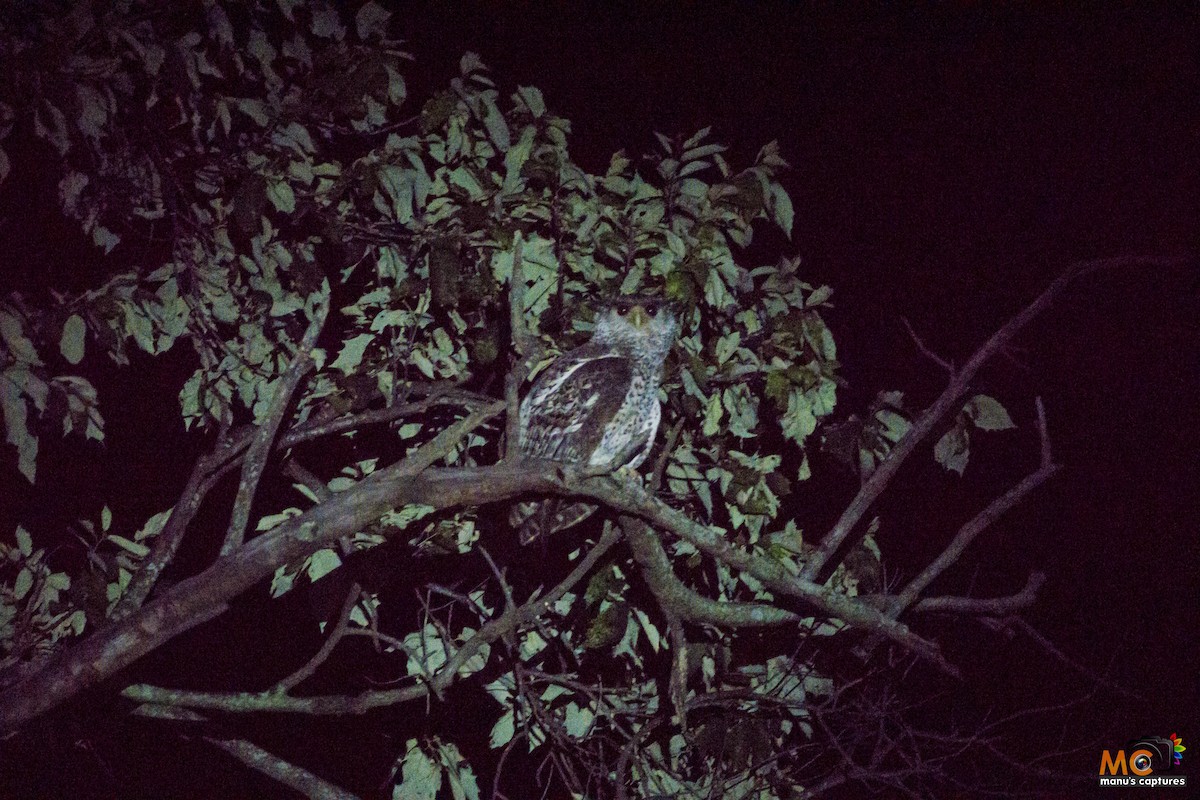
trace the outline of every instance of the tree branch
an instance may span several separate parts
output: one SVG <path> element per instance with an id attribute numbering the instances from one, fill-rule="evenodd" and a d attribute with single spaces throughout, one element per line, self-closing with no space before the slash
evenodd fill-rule
<path id="1" fill-rule="evenodd" d="M 1126 256 L 1075 263 L 1048 286 L 1039 296 L 992 335 L 952 377 L 944 391 L 920 416 L 863 485 L 826 536 L 801 572 L 803 579 L 813 580 L 821 573 L 822 569 L 851 533 L 853 529 L 890 483 L 915 447 L 930 435 L 937 424 L 969 390 L 971 381 L 982 366 L 1003 349 L 1031 321 L 1048 308 L 1071 283 L 1082 276 L 1102 270 L 1128 268 L 1136 266 L 1174 266 L 1189 263 L 1195 259 L 1140 256 Z"/>
<path id="2" fill-rule="evenodd" d="M 8 730 L 48 710 L 82 690 L 100 682 L 178 634 L 222 614 L 229 600 L 269 575 L 277 566 L 308 554 L 371 523 L 392 508 L 417 503 L 443 508 L 497 501 L 528 491 L 558 492 L 561 482 L 551 471 L 503 465 L 489 468 L 446 469 L 420 474 L 450 451 L 460 438 L 505 408 L 503 402 L 480 409 L 443 431 L 403 461 L 370 476 L 352 490 L 343 492 L 224 556 L 202 572 L 179 583 L 120 622 L 105 627 L 51 657 L 37 671 L 0 693 L 0 731 Z"/>
<path id="3" fill-rule="evenodd" d="M 832 616 L 864 629 L 877 631 L 934 664 L 944 672 L 957 677 L 959 670 L 944 659 L 937 645 L 911 632 L 908 627 L 860 601 L 791 573 L 780 562 L 744 551 L 710 528 L 697 523 L 648 494 L 634 483 L 620 484 L 611 478 L 597 477 L 575 484 L 572 492 L 595 499 L 616 510 L 638 517 L 680 537 L 734 569 L 750 574 L 774 592 L 797 598 Z"/>
<path id="4" fill-rule="evenodd" d="M 212 450 L 198 459 L 162 531 L 155 537 L 149 553 L 140 565 L 110 617 L 110 623 L 120 621 L 142 606 L 165 568 L 173 559 L 191 521 L 195 516 L 208 492 L 216 482 L 213 478 L 225 473 L 218 467 L 227 460 L 232 444 L 226 430 L 222 432 Z"/>
<path id="5" fill-rule="evenodd" d="M 223 750 L 247 766 L 258 771 L 313 800 L 358 800 L 357 796 L 303 769 L 272 754 L 248 740 L 203 736 L 203 740 Z M 207 721 L 203 715 L 184 708 L 148 704 L 137 707 L 132 713 L 142 717 L 188 723 L 202 723 Z"/>
<path id="6" fill-rule="evenodd" d="M 677 578 L 662 544 L 645 523 L 634 517 L 622 517 L 619 522 L 650 589 L 664 609 L 688 622 L 705 623 L 726 627 L 764 627 L 782 625 L 798 621 L 800 615 L 765 604 L 724 602 L 704 597 L 687 586 Z"/>
<path id="7" fill-rule="evenodd" d="M 971 542 L 1005 513 L 1022 501 L 1026 496 L 1060 470 L 1060 465 L 1053 463 L 1045 419 L 1044 407 L 1039 396 L 1037 400 L 1039 434 L 1041 442 L 1041 462 L 1039 468 L 992 502 L 962 527 L 943 551 L 896 596 L 889 614 L 894 618 L 912 605 L 929 584 L 959 559 Z"/>
<path id="8" fill-rule="evenodd" d="M 312 366 L 312 351 L 324 324 L 328 305 L 327 300 L 318 305 L 291 363 L 280 378 L 273 393 L 270 407 L 244 457 L 242 471 L 230 521 L 220 555 L 227 555 L 242 546 L 255 494 L 280 426 L 290 405 L 293 394 Z"/>
<path id="9" fill-rule="evenodd" d="M 1030 607 L 1036 601 L 1037 593 L 1045 582 L 1047 576 L 1038 570 L 1030 574 L 1024 587 L 1017 593 L 1006 597 L 990 598 L 979 598 L 947 596 L 925 598 L 911 607 L 913 612 L 948 613 L 967 615 L 992 616 L 1006 615 Z"/>

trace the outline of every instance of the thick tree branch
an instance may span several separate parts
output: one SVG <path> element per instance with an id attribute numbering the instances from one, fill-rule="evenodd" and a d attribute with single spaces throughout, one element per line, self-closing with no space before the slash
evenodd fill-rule
<path id="1" fill-rule="evenodd" d="M 800 615 L 765 604 L 723 602 L 704 597 L 687 586 L 675 576 L 672 566 L 661 543 L 648 526 L 638 518 L 622 517 L 620 523 L 649 588 L 666 611 L 689 622 L 710 624 L 727 627 L 764 627 L 782 625 L 798 621 Z"/>
<path id="2" fill-rule="evenodd" d="M 1102 270 L 1129 268 L 1139 266 L 1175 266 L 1187 263 L 1195 259 L 1140 256 L 1127 256 L 1075 263 L 1044 290 L 1038 297 L 991 336 L 951 378 L 945 390 L 919 417 L 863 485 L 832 528 L 825 536 L 801 573 L 805 580 L 814 580 L 851 533 L 854 528 L 894 478 L 902 465 L 920 443 L 930 435 L 937 424 L 969 390 L 971 382 L 982 366 L 1003 350 L 1026 325 L 1049 307 L 1066 288 L 1079 277 Z"/>
<path id="3" fill-rule="evenodd" d="M 540 472 L 527 466 L 437 470 L 421 476 L 422 471 L 445 456 L 461 437 L 505 408 L 503 402 L 476 411 L 438 435 L 403 461 L 366 478 L 359 487 L 342 493 L 248 543 L 234 553 L 221 557 L 205 571 L 181 582 L 121 622 L 104 627 L 47 660 L 39 670 L 0 693 L 0 731 L 11 729 L 108 677 L 175 636 L 222 613 L 228 601 L 270 574 L 278 565 L 300 558 L 374 521 L 392 508 L 417 503 L 443 508 L 492 502 L 530 491 L 557 492 L 560 482 L 551 470 Z"/>
<path id="4" fill-rule="evenodd" d="M 244 456 L 242 471 L 230 521 L 221 550 L 221 555 L 227 555 L 242 546 L 256 491 L 274 443 L 277 432 L 291 403 L 292 398 L 302 379 L 307 375 L 313 364 L 312 351 L 324 324 L 329 304 L 326 300 L 318 305 L 291 363 L 277 382 L 268 411 Z"/>

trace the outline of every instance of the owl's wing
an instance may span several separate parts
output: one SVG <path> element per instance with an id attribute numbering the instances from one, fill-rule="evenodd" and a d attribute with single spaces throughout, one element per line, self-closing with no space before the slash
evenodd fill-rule
<path id="1" fill-rule="evenodd" d="M 628 358 L 597 347 L 593 348 L 586 345 L 558 359 L 540 375 L 521 406 L 521 452 L 528 456 L 570 463 L 586 463 L 600 443 L 606 428 L 623 403 L 629 391 L 633 375 L 633 366 Z"/>

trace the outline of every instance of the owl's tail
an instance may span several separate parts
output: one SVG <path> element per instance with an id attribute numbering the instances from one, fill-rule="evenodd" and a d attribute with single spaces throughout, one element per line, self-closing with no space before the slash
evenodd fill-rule
<path id="1" fill-rule="evenodd" d="M 552 499 L 538 502 L 521 502 L 514 505 L 510 514 L 510 524 L 518 530 L 519 541 L 523 544 L 529 544 L 541 536 L 550 534 L 574 526 L 593 514 L 598 509 L 595 505 L 581 502 L 556 500 Z"/>

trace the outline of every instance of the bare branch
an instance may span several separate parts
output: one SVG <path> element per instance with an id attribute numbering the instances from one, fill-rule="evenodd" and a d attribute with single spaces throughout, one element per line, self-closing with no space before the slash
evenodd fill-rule
<path id="1" fill-rule="evenodd" d="M 279 379 L 273 393 L 270 407 L 244 457 L 242 471 L 230 521 L 221 550 L 221 555 L 227 555 L 242 546 L 255 494 L 273 446 L 276 434 L 290 405 L 293 394 L 312 366 L 312 351 L 326 319 L 328 301 L 318 305 L 291 363 Z"/>
<path id="2" fill-rule="evenodd" d="M 916 346 L 919 352 L 927 358 L 935 363 L 947 372 L 949 376 L 953 377 L 956 369 L 952 363 L 944 359 L 928 348 L 915 331 L 907 318 L 902 317 L 901 320 L 906 330 Z"/>
<path id="3" fill-rule="evenodd" d="M 244 739 L 221 739 L 205 736 L 204 740 L 221 749 L 242 763 L 295 790 L 311 800 L 358 800 L 358 796 L 331 783 L 302 768 L 279 757 Z"/>
<path id="4" fill-rule="evenodd" d="M 1030 607 L 1036 601 L 1037 593 L 1046 581 L 1046 574 L 1035 570 L 1030 574 L 1024 587 L 1017 593 L 1006 597 L 990 598 L 979 598 L 948 596 L 926 598 L 916 603 L 911 609 L 915 612 L 929 612 L 973 615 L 1000 616 Z"/>
<path id="5" fill-rule="evenodd" d="M 227 430 L 223 430 L 212 450 L 198 459 L 162 531 L 155 537 L 149 553 L 140 565 L 110 617 L 111 622 L 120 621 L 142 606 L 155 585 L 162 572 L 174 557 L 190 523 L 199 509 L 208 492 L 215 483 L 214 475 L 221 474 L 217 466 L 227 459 L 231 445 Z"/>
<path id="6" fill-rule="evenodd" d="M 223 750 L 244 764 L 293 789 L 312 800 L 358 800 L 357 796 L 289 762 L 285 761 L 247 740 L 206 736 L 202 736 L 205 741 Z M 134 709 L 132 713 L 142 717 L 188 723 L 202 723 L 207 721 L 203 715 L 184 708 L 145 704 Z"/>
<path id="7" fill-rule="evenodd" d="M 1075 263 L 1047 287 L 1039 296 L 992 335 L 953 376 L 945 390 L 917 419 L 909 430 L 862 486 L 823 540 L 800 574 L 807 580 L 815 579 L 829 560 L 841 546 L 857 524 L 890 483 L 904 462 L 921 442 L 931 434 L 937 424 L 969 390 L 971 382 L 982 366 L 1004 349 L 1027 324 L 1048 308 L 1071 283 L 1081 276 L 1102 270 L 1131 268 L 1138 266 L 1168 267 L 1189 263 L 1194 259 L 1139 256 L 1127 256 Z"/>
<path id="8" fill-rule="evenodd" d="M 941 553 L 896 596 L 890 615 L 894 617 L 913 604 L 928 585 L 954 563 L 977 536 L 992 525 L 998 518 L 1023 500 L 1026 496 L 1056 473 L 1061 468 L 1051 460 L 1049 442 L 1046 433 L 1044 409 L 1038 397 L 1039 431 L 1041 442 L 1041 463 L 1038 469 L 1024 478 L 1016 485 L 995 499 L 976 516 L 961 527 L 953 539 Z"/>
<path id="9" fill-rule="evenodd" d="M 347 594 L 338 618 L 330 630 L 326 639 L 315 655 L 306 663 L 290 675 L 279 681 L 272 690 L 278 692 L 287 692 L 312 676 L 316 671 L 329 657 L 340 640 L 345 636 L 352 612 L 359 601 L 362 593 L 362 588 L 358 583 L 354 583 Z"/>

